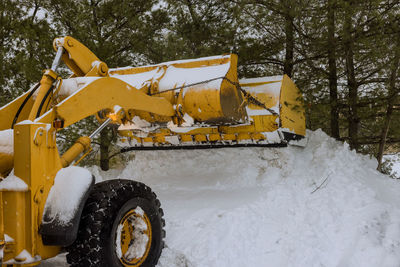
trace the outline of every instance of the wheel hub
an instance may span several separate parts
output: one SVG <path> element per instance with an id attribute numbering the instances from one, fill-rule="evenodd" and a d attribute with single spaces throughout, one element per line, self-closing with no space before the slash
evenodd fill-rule
<path id="1" fill-rule="evenodd" d="M 116 250 L 116 254 L 123 266 L 130 267 L 135 266 L 133 267 L 140 266 L 146 259 L 150 250 L 152 238 L 152 230 L 149 218 L 146 214 L 139 206 L 130 210 L 122 217 L 117 228 L 115 244 Z"/>

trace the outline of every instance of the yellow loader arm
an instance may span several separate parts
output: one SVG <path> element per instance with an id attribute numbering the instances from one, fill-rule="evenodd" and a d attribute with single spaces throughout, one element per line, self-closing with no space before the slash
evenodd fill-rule
<path id="1" fill-rule="evenodd" d="M 155 114 L 172 117 L 176 114 L 171 104 L 165 98 L 149 96 L 118 79 L 110 77 L 106 77 L 94 81 L 66 99 L 44 115 L 35 121 L 51 124 L 56 118 L 64 121 L 64 128 L 79 121 L 104 109 L 112 110 L 117 105 L 126 110 L 132 109 L 150 112 Z"/>
<path id="2" fill-rule="evenodd" d="M 127 110 L 134 109 L 170 117 L 174 116 L 175 112 L 171 104 L 165 98 L 147 95 L 126 83 L 118 79 L 108 77 L 108 68 L 106 64 L 98 59 L 89 49 L 79 42 L 71 37 L 66 37 L 62 38 L 57 38 L 54 42 L 54 47 L 57 52 L 52 68 L 45 71 L 40 83 L 35 86 L 12 102 L 0 109 L 0 131 L 14 128 L 15 124 L 26 120 L 46 123 L 51 125 L 55 120 L 61 120 L 64 128 L 102 110 L 113 110 L 114 106 L 118 105 Z M 72 77 L 103 77 L 103 78 L 95 80 L 90 84 L 58 104 L 57 94 L 62 82 L 62 80 L 55 71 L 61 59 L 69 66 L 74 73 Z M 5 176 L 13 168 L 10 164 L 11 156 L 0 152 L 0 175 Z"/>

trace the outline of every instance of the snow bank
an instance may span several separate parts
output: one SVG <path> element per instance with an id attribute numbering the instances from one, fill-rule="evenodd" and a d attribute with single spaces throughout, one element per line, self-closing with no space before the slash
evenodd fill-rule
<path id="1" fill-rule="evenodd" d="M 398 154 L 389 155 L 385 155 L 383 158 L 385 162 L 386 161 L 391 165 L 391 169 L 390 173 L 393 177 L 398 178 L 400 178 L 400 153 L 396 153 Z"/>
<path id="2" fill-rule="evenodd" d="M 6 154 L 13 155 L 13 130 L 9 129 L 10 130 L 4 130 L 0 131 L 0 153 L 2 153 Z"/>
<path id="3" fill-rule="evenodd" d="M 79 205 L 84 194 L 92 183 L 92 174 L 86 169 L 74 166 L 61 169 L 56 175 L 54 184 L 49 193 L 47 201 L 46 201 L 44 217 L 46 222 L 50 219 L 55 219 L 62 223 L 68 224 L 72 219 Z"/>
<path id="4" fill-rule="evenodd" d="M 204 267 L 275 266 L 311 266 L 398 267 L 400 260 L 400 183 L 376 172 L 376 161 L 349 150 L 348 146 L 330 138 L 321 131 L 308 132 L 309 142 L 306 148 L 293 147 L 283 148 L 232 148 L 209 150 L 181 151 L 146 151 L 136 152 L 135 157 L 119 174 L 114 170 L 113 177 L 133 179 L 147 183 L 159 196 L 165 213 L 167 242 L 157 267 Z M 99 181 L 112 177 L 94 167 L 93 172 Z"/>

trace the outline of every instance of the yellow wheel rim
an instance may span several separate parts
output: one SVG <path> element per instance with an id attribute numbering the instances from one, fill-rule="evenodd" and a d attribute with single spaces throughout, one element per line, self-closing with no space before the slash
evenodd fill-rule
<path id="1" fill-rule="evenodd" d="M 120 221 L 117 230 L 115 243 L 116 247 L 116 254 L 123 266 L 135 267 L 140 266 L 146 259 L 150 251 L 152 238 L 152 230 L 149 218 L 139 206 L 134 209 L 132 209 L 127 212 Z"/>

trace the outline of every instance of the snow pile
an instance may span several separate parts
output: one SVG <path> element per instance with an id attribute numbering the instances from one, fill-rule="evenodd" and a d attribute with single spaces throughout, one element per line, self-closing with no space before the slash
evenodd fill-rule
<path id="1" fill-rule="evenodd" d="M 293 147 L 283 148 L 232 148 L 209 150 L 181 151 L 147 151 L 137 152 L 134 160 L 121 172 L 113 171 L 114 178 L 127 178 L 145 182 L 159 195 L 165 214 L 167 242 L 157 267 L 201 267 L 278 266 L 364 266 L 400 266 L 400 183 L 376 172 L 376 161 L 349 150 L 347 145 L 333 140 L 321 131 L 308 132 L 310 139 L 306 148 Z M 110 179 L 112 175 L 103 173 L 94 167 L 93 171 L 98 180 Z M 59 260 L 60 267 L 66 261 Z"/>
<path id="2" fill-rule="evenodd" d="M 390 172 L 391 176 L 395 177 L 396 178 L 400 178 L 400 153 L 396 153 L 398 154 L 386 155 L 383 158 L 384 160 L 391 168 Z"/>
<path id="3" fill-rule="evenodd" d="M 55 219 L 62 223 L 69 223 L 72 219 L 75 212 L 79 205 L 84 194 L 92 183 L 92 174 L 86 169 L 74 166 L 61 169 L 56 175 L 54 184 L 51 189 L 48 196 L 45 207 L 44 220 L 47 222 Z"/>
<path id="4" fill-rule="evenodd" d="M 183 123 L 180 125 L 175 124 L 172 120 L 167 123 L 167 128 L 173 132 L 178 133 L 186 133 L 192 130 L 200 128 L 197 126 L 192 126 L 195 124 L 194 120 L 189 114 L 185 113 L 183 117 Z M 179 139 L 177 138 L 175 139 L 178 139 L 176 145 L 179 145 L 180 143 Z M 178 137 L 176 136 L 170 136 L 173 137 Z"/>
<path id="5" fill-rule="evenodd" d="M 0 153 L 2 153 L 6 154 L 13 155 L 13 130 L 9 129 L 10 130 L 4 130 L 0 131 Z"/>

